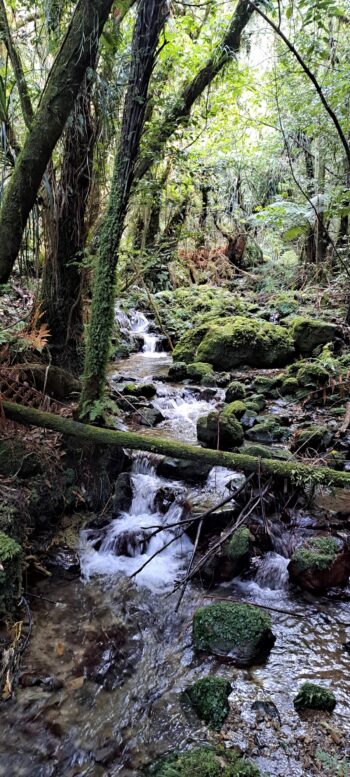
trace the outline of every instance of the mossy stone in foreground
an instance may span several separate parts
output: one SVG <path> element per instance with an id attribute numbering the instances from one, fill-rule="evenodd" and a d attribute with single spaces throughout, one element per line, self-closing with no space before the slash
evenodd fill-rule
<path id="1" fill-rule="evenodd" d="M 218 602 L 206 607 L 198 608 L 193 617 L 193 642 L 196 650 L 208 652 L 223 658 L 231 660 L 238 666 L 248 666 L 258 662 L 266 657 L 275 642 L 275 638 L 271 630 L 271 621 L 269 615 L 256 607 L 246 604 L 226 602 Z"/>
<path id="2" fill-rule="evenodd" d="M 21 577 L 21 568 L 20 561 L 22 549 L 20 545 L 14 540 L 4 533 L 0 532 L 0 616 L 11 610 L 20 593 Z"/>
<path id="3" fill-rule="evenodd" d="M 187 375 L 189 379 L 196 381 L 200 381 L 205 376 L 213 374 L 213 367 L 209 363 L 199 362 L 195 362 L 188 364 L 187 371 Z"/>
<path id="4" fill-rule="evenodd" d="M 312 683 L 306 682 L 300 687 L 296 696 L 294 699 L 294 706 L 296 710 L 307 709 L 305 708 L 332 711 L 333 711 L 336 705 L 336 699 L 333 693 L 330 689 L 326 689 Z"/>
<path id="5" fill-rule="evenodd" d="M 212 676 L 208 676 L 199 680 L 185 690 L 184 698 L 188 698 L 199 718 L 201 719 L 211 728 L 218 731 L 220 730 L 229 712 L 229 708 L 228 697 L 232 690 L 230 682 L 223 678 Z"/>
<path id="6" fill-rule="evenodd" d="M 197 421 L 197 437 L 199 441 L 212 448 L 217 449 L 219 444 L 220 450 L 229 450 L 242 444 L 243 440 L 243 429 L 241 425 L 234 414 L 227 413 L 226 415 L 224 410 L 221 414 L 213 410 L 206 416 L 200 417 Z"/>
<path id="7" fill-rule="evenodd" d="M 207 747 L 198 747 L 183 753 L 175 753 L 162 759 L 146 770 L 146 775 L 154 777 L 259 777 L 260 773 L 258 768 L 250 762 L 244 759 L 235 751 L 226 749 L 219 747 L 215 748 Z"/>

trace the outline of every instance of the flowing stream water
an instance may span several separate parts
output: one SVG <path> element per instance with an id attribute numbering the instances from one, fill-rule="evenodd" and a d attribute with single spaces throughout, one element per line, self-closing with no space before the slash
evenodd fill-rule
<path id="1" fill-rule="evenodd" d="M 82 529 L 79 541 L 81 575 L 57 575 L 41 581 L 28 593 L 33 611 L 33 634 L 22 661 L 22 677 L 14 699 L 4 707 L 0 736 L 0 775 L 34 777 L 72 777 L 76 775 L 136 777 L 147 763 L 169 751 L 210 740 L 212 735 L 181 702 L 181 693 L 190 683 L 209 672 L 228 678 L 232 684 L 231 711 L 221 737 L 227 744 L 241 747 L 259 766 L 262 774 L 277 777 L 310 777 L 322 773 L 306 755 L 311 722 L 295 713 L 293 699 L 300 683 L 309 679 L 334 688 L 338 702 L 332 718 L 333 729 L 350 727 L 350 656 L 342 647 L 349 638 L 350 616 L 347 602 L 331 598 L 304 597 L 289 588 L 287 568 L 289 546 L 277 521 L 272 550 L 256 560 L 255 571 L 248 577 L 237 578 L 210 591 L 210 597 L 233 597 L 270 607 L 276 642 L 265 664 L 242 671 L 211 658 L 198 658 L 191 647 L 191 618 L 196 607 L 211 601 L 201 586 L 189 585 L 178 613 L 175 609 L 177 598 L 170 590 L 193 552 L 191 540 L 172 525 L 181 519 L 190 501 L 198 511 L 226 496 L 232 480 L 239 485 L 243 476 L 218 467 L 212 470 L 203 485 L 167 480 L 157 475 L 157 458 L 135 455 L 131 471 L 132 500 L 128 509 L 110 522 Z M 137 314 L 123 323 L 144 337 L 144 350 L 117 364 L 117 373 L 137 380 L 151 379 L 157 387 L 156 403 L 165 417 L 161 427 L 179 439 L 194 440 L 196 418 L 215 404 L 216 395 L 203 399 L 200 390 L 166 384 L 161 380 L 171 361 L 169 354 L 157 351 L 157 335 L 149 334 L 146 316 Z M 270 704 L 277 714 L 273 720 L 258 717 L 256 703 Z M 311 729 L 321 745 L 329 724 Z M 145 562 L 166 544 L 167 548 L 144 567 Z"/>

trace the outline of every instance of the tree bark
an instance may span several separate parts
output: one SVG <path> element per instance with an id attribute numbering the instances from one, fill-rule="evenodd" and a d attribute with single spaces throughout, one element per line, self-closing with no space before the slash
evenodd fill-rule
<path id="1" fill-rule="evenodd" d="M 99 445 L 109 445 L 154 453 L 182 459 L 201 462 L 214 466 L 221 466 L 234 470 L 240 470 L 244 472 L 260 472 L 277 477 L 287 478 L 293 482 L 309 484 L 313 482 L 328 486 L 350 487 L 350 474 L 333 470 L 329 468 L 302 464 L 295 462 L 266 459 L 262 459 L 239 453 L 233 453 L 201 448 L 178 441 L 155 437 L 146 436 L 132 432 L 120 431 L 83 424 L 61 416 L 31 408 L 4 401 L 2 405 L 6 418 L 25 425 L 33 425 L 49 429 Z"/>
<path id="2" fill-rule="evenodd" d="M 86 352 L 81 409 L 82 415 L 88 415 L 91 405 L 103 397 L 110 340 L 113 324 L 115 272 L 118 259 L 119 247 L 129 200 L 145 117 L 149 82 L 154 67 L 159 37 L 168 13 L 166 0 L 140 0 L 133 36 L 130 74 L 124 108 L 120 139 L 116 156 L 110 196 L 106 218 L 102 229 L 98 262 L 95 275 L 91 317 Z"/>
<path id="3" fill-rule="evenodd" d="M 61 135 L 76 98 L 90 59 L 91 47 L 100 35 L 114 0 L 79 0 L 76 7 L 70 26 L 51 70 L 35 116 L 2 201 L 0 213 L 0 283 L 4 283 L 8 280 L 19 251 L 23 234 L 29 214 L 35 202 L 42 178 L 56 144 Z"/>

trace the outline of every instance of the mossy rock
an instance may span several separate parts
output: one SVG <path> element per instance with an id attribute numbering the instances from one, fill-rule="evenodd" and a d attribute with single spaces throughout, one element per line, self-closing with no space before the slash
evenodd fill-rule
<path id="1" fill-rule="evenodd" d="M 259 412 L 265 409 L 267 403 L 265 398 L 262 394 L 258 393 L 256 394 L 252 394 L 249 398 L 249 404 L 247 400 L 245 403 L 248 408 L 258 410 Z"/>
<path id="2" fill-rule="evenodd" d="M 196 350 L 204 337 L 210 328 L 210 323 L 202 325 L 193 328 L 183 334 L 173 351 L 173 356 L 174 362 L 180 362 L 188 364 L 193 363 L 195 360 Z M 201 359 L 201 361 L 210 361 L 205 359 Z"/>
<path id="3" fill-rule="evenodd" d="M 329 373 L 323 366 L 315 362 L 313 363 L 304 364 L 297 372 L 296 379 L 299 385 L 306 388 L 316 388 L 326 384 L 329 379 Z"/>
<path id="4" fill-rule="evenodd" d="M 251 532 L 248 527 L 242 526 L 235 531 L 225 547 L 226 552 L 228 556 L 231 560 L 239 560 L 248 555 L 249 556 L 250 549 L 250 545 L 252 538 Z"/>
<path id="5" fill-rule="evenodd" d="M 152 383 L 138 384 L 128 384 L 123 388 L 122 393 L 127 396 L 151 398 L 155 396 L 157 392 L 156 386 Z"/>
<path id="6" fill-rule="evenodd" d="M 267 656 L 276 639 L 271 630 L 271 621 L 269 615 L 256 607 L 246 604 L 226 602 L 218 602 L 205 607 L 198 608 L 193 617 L 193 643 L 196 650 L 210 653 L 233 662 L 238 666 L 248 666 L 259 662 Z"/>
<path id="7" fill-rule="evenodd" d="M 246 395 L 246 389 L 243 383 L 239 381 L 231 381 L 228 386 L 226 391 L 225 400 L 226 403 L 231 403 L 237 400 L 243 400 Z"/>
<path id="8" fill-rule="evenodd" d="M 212 676 L 208 676 L 197 681 L 185 690 L 184 698 L 189 700 L 197 715 L 202 720 L 212 729 L 220 731 L 229 711 L 228 697 L 232 691 L 231 683 L 227 680 L 223 678 Z"/>
<path id="9" fill-rule="evenodd" d="M 306 428 L 298 430 L 294 438 L 291 447 L 291 451 L 302 454 L 306 453 L 312 455 L 315 451 L 319 452 L 325 450 L 331 443 L 334 435 L 324 426 L 318 426 L 314 425 Z"/>
<path id="10" fill-rule="evenodd" d="M 337 325 L 329 322 L 317 319 L 313 319 L 299 316 L 293 319 L 291 323 L 291 329 L 293 338 L 297 351 L 304 355 L 311 355 L 313 351 L 317 346 L 324 345 L 334 340 L 339 333 Z"/>
<path id="11" fill-rule="evenodd" d="M 187 366 L 185 362 L 176 362 L 169 368 L 168 375 L 170 379 L 175 381 L 179 381 L 183 380 L 187 378 Z"/>
<path id="12" fill-rule="evenodd" d="M 246 432 L 247 439 L 254 442 L 265 444 L 272 442 L 278 442 L 286 440 L 290 435 L 289 430 L 284 427 L 272 416 L 270 417 L 265 417 L 263 421 L 259 422 Z"/>
<path id="13" fill-rule="evenodd" d="M 215 748 L 208 746 L 194 748 L 182 753 L 174 753 L 160 760 L 145 770 L 146 777 L 259 777 L 260 773 L 258 768 L 249 761 L 245 759 L 235 750 L 229 750 L 219 746 Z"/>
<path id="14" fill-rule="evenodd" d="M 230 380 L 230 373 L 224 372 L 212 372 L 203 376 L 201 380 L 201 385 L 208 387 L 214 387 L 225 388 L 229 384 Z"/>
<path id="15" fill-rule="evenodd" d="M 295 396 L 298 392 L 299 388 L 299 384 L 297 379 L 292 377 L 287 377 L 283 382 L 280 388 L 280 392 L 282 396 Z"/>
<path id="16" fill-rule="evenodd" d="M 213 367 L 209 363 L 199 362 L 194 362 L 189 364 L 188 363 L 187 372 L 187 377 L 191 380 L 200 382 L 204 376 L 213 375 Z"/>
<path id="17" fill-rule="evenodd" d="M 243 449 L 243 453 L 251 456 L 268 459 L 272 459 L 285 461 L 293 459 L 291 452 L 286 449 L 268 445 L 258 444 L 246 444 Z"/>
<path id="18" fill-rule="evenodd" d="M 324 688 L 309 682 L 305 682 L 299 689 L 297 694 L 294 699 L 294 706 L 296 710 L 309 709 L 323 710 L 332 712 L 336 705 L 336 699 L 332 690 Z"/>
<path id="19" fill-rule="evenodd" d="M 245 403 L 240 400 L 236 400 L 225 406 L 224 410 L 223 410 L 221 415 L 225 417 L 229 418 L 233 416 L 239 419 L 244 415 L 247 409 Z"/>
<path id="20" fill-rule="evenodd" d="M 252 388 L 254 392 L 262 394 L 265 396 L 272 395 L 274 394 L 277 387 L 281 385 L 282 381 L 280 376 L 266 376 L 262 375 L 255 378 L 252 383 Z"/>
<path id="21" fill-rule="evenodd" d="M 197 421 L 197 437 L 200 442 L 212 448 L 217 449 L 219 443 L 220 450 L 230 450 L 235 447 L 241 445 L 243 441 L 243 428 L 233 413 L 225 414 L 225 410 L 220 414 L 216 411 L 212 411 L 206 416 L 200 417 Z"/>
<path id="22" fill-rule="evenodd" d="M 37 452 L 24 440 L 17 436 L 11 439 L 7 438 L 0 439 L 0 474 L 6 477 L 10 477 L 16 475 L 21 478 L 27 478 L 38 474 L 42 472 L 42 463 L 41 458 Z"/>
<path id="23" fill-rule="evenodd" d="M 13 609 L 14 605 L 20 594 L 21 584 L 21 560 L 22 548 L 16 541 L 3 532 L 0 532 L 0 617 Z"/>
<path id="24" fill-rule="evenodd" d="M 344 587 L 348 583 L 350 571 L 350 552 L 341 539 L 327 536 L 308 539 L 301 547 L 295 549 L 288 566 L 288 570 L 291 580 L 306 590 L 320 592 L 336 586 Z"/>

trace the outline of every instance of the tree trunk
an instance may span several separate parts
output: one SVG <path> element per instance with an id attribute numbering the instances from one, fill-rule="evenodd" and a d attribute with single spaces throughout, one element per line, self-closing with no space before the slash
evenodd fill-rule
<path id="1" fill-rule="evenodd" d="M 205 463 L 212 466 L 221 466 L 234 470 L 240 470 L 244 472 L 257 472 L 288 479 L 300 485 L 304 482 L 309 486 L 312 482 L 328 486 L 350 487 L 350 473 L 333 470 L 329 468 L 271 459 L 262 459 L 241 453 L 233 453 L 201 448 L 178 441 L 155 437 L 146 436 L 132 432 L 120 431 L 83 424 L 61 416 L 5 401 L 1 404 L 7 418 L 20 424 L 39 426 L 100 445 L 110 445 L 118 447 L 149 452 L 182 459 Z"/>
<path id="2" fill-rule="evenodd" d="M 108 209 L 101 236 L 99 256 L 94 283 L 91 318 L 86 353 L 81 409 L 83 415 L 88 414 L 92 403 L 102 398 L 104 393 L 106 372 L 113 321 L 115 275 L 121 238 L 134 175 L 134 168 L 138 156 L 145 115 L 149 82 L 154 67 L 159 36 L 167 16 L 167 0 L 140 0 L 133 36 L 129 82 L 125 101 L 120 139 L 116 157 Z"/>
<path id="3" fill-rule="evenodd" d="M 2 201 L 0 213 L 0 283 L 4 283 L 8 280 L 19 251 L 23 234 L 29 214 L 35 202 L 42 178 L 57 142 L 61 135 L 76 98 L 90 60 L 91 48 L 100 35 L 114 0 L 79 0 L 69 28 L 50 73 L 35 116 Z"/>

